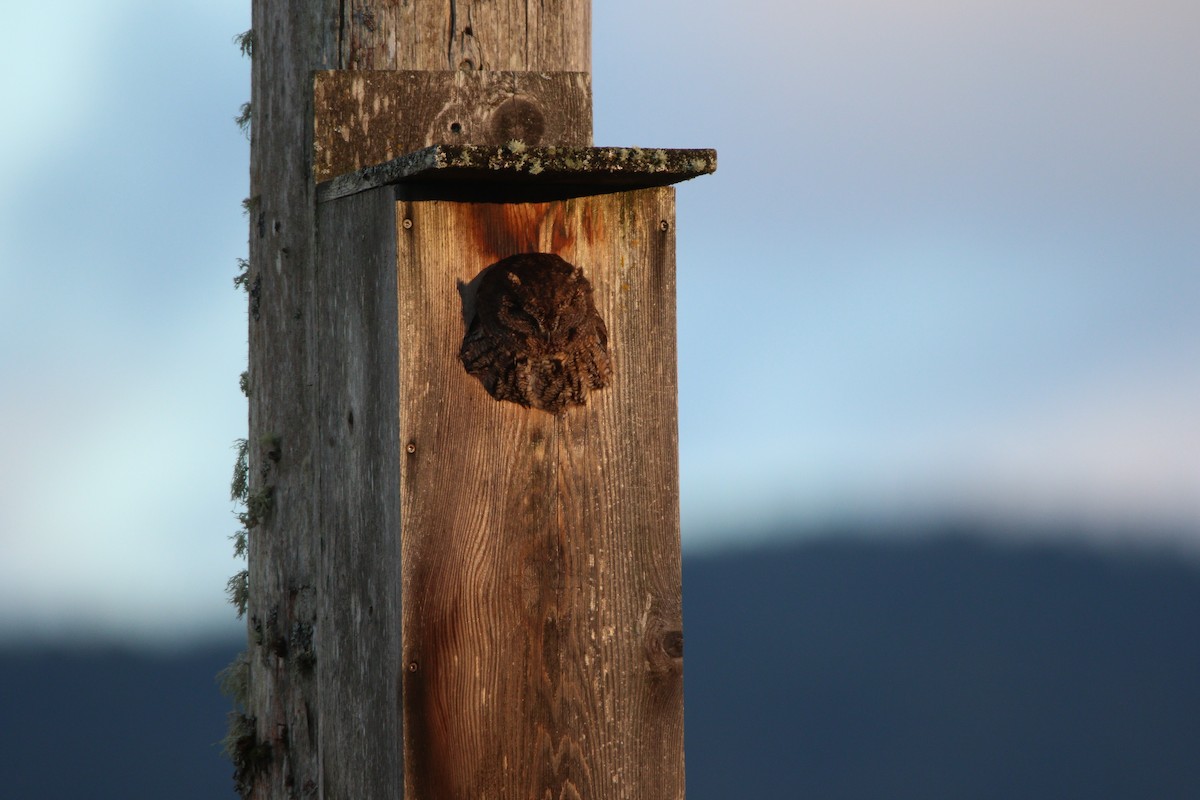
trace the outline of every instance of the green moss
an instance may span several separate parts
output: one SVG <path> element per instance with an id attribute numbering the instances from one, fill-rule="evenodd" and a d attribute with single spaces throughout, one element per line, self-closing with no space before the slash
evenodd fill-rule
<path id="1" fill-rule="evenodd" d="M 230 489 L 230 499 L 243 505 L 243 510 L 235 514 L 242 527 L 230 537 L 234 544 L 234 556 L 240 558 L 246 558 L 250 531 L 257 527 L 269 517 L 273 509 L 274 499 L 273 487 L 268 485 L 254 491 L 250 490 L 249 449 L 248 439 L 237 439 L 234 444 L 237 454 Z M 243 569 L 228 580 L 226 591 L 230 603 L 234 605 L 240 618 L 245 615 L 249 597 L 248 572 Z M 277 462 L 281 456 L 280 436 L 275 435 L 261 437 L 260 442 L 270 462 L 264 462 L 261 472 L 264 482 L 270 469 L 271 462 Z"/>
<path id="2" fill-rule="evenodd" d="M 255 738 L 255 719 L 241 713 L 234 712 L 229 714 L 227 733 L 221 742 L 223 753 L 232 760 L 236 760 L 238 756 L 239 744 L 248 737 Z"/>
<path id="3" fill-rule="evenodd" d="M 243 133 L 249 134 L 252 118 L 252 104 L 248 101 L 242 104 L 238 114 L 234 117 L 234 121 Z"/>
<path id="4" fill-rule="evenodd" d="M 239 519 L 247 530 L 255 528 L 269 517 L 274 504 L 273 487 L 267 486 L 246 495 L 245 501 L 246 511 L 239 515 Z"/>
<path id="5" fill-rule="evenodd" d="M 233 41 L 244 57 L 252 58 L 254 53 L 255 39 L 254 29 L 249 29 L 234 36 Z"/>
<path id="6" fill-rule="evenodd" d="M 248 259 L 242 258 L 237 258 L 238 271 L 233 280 L 234 287 L 249 292 L 250 288 L 250 263 Z"/>
<path id="7" fill-rule="evenodd" d="M 267 434 L 260 437 L 259 442 L 265 456 L 272 462 L 279 462 L 282 456 L 282 452 L 281 437 L 276 434 Z"/>
<path id="8" fill-rule="evenodd" d="M 234 544 L 234 558 L 244 558 L 247 556 L 248 544 L 248 531 L 243 528 L 228 537 Z"/>
<path id="9" fill-rule="evenodd" d="M 313 625 L 297 621 L 293 627 L 290 635 L 289 650 L 292 656 L 292 663 L 300 672 L 306 674 L 310 673 L 315 665 L 316 659 L 313 637 Z"/>
<path id="10" fill-rule="evenodd" d="M 232 662 L 218 673 L 216 677 L 221 692 L 232 699 L 237 708 L 243 710 L 248 707 L 249 695 L 250 662 L 248 652 L 244 651 L 236 656 Z"/>
<path id="11" fill-rule="evenodd" d="M 230 498 L 235 502 L 245 502 L 248 494 L 248 483 L 249 467 L 248 454 L 248 439 L 240 438 L 235 441 L 234 447 L 237 453 L 230 488 Z"/>
<path id="12" fill-rule="evenodd" d="M 231 712 L 229 716 L 228 732 L 221 743 L 223 751 L 235 766 L 234 778 L 235 787 L 242 797 L 250 797 L 256 777 L 268 767 L 272 757 L 271 744 L 258 741 L 256 730 L 256 719 L 241 712 Z"/>
<path id="13" fill-rule="evenodd" d="M 248 570 L 241 570 L 229 579 L 226 588 L 226 593 L 230 603 L 235 606 L 239 620 L 245 616 L 249 597 Z"/>

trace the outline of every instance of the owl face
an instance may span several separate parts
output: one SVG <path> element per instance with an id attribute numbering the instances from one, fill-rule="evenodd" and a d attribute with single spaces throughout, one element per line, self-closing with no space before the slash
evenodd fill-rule
<path id="1" fill-rule="evenodd" d="M 530 253 L 513 255 L 487 268 L 478 284 L 474 310 L 459 356 L 468 372 L 478 378 L 492 397 L 560 414 L 571 405 L 585 405 L 587 392 L 605 387 L 611 375 L 607 328 L 594 305 L 591 286 L 581 270 L 554 254 Z"/>

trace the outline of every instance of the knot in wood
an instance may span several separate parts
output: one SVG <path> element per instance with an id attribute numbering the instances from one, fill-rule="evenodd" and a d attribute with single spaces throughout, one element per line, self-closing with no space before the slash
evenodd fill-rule
<path id="1" fill-rule="evenodd" d="M 571 405 L 585 405 L 587 392 L 607 386 L 612 372 L 606 325 L 595 307 L 591 285 L 579 268 L 552 254 L 526 253 L 508 257 L 485 269 L 475 280 L 474 306 L 459 355 L 468 373 L 479 379 L 492 397 L 559 414 Z"/>
<path id="2" fill-rule="evenodd" d="M 491 116 L 490 124 L 493 142 L 505 142 L 515 140 L 529 146 L 538 145 L 542 140 L 546 127 L 546 120 L 540 108 L 528 99 L 516 97 L 507 100 L 495 109 Z"/>

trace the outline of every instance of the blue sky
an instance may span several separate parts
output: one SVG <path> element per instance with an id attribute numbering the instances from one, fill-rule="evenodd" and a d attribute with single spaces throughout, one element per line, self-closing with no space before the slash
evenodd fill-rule
<path id="1" fill-rule="evenodd" d="M 595 140 L 602 144 L 718 148 L 719 172 L 679 188 L 680 439 L 685 547 L 747 543 L 780 521 L 808 527 L 839 519 L 911 519 L 948 513 L 1004 519 L 1072 521 L 1098 539 L 1136 528 L 1172 529 L 1200 552 L 1200 95 L 1200 7 L 1189 0 L 1126 2 L 1067 0 L 723 2 L 594 3 Z M 235 439 L 245 434 L 245 406 L 236 384 L 245 362 L 245 308 L 230 282 L 246 246 L 247 143 L 231 120 L 249 93 L 248 66 L 230 40 L 249 25 L 248 2 L 129 2 L 61 2 L 49 42 L 42 10 L 10 8 L 11 41 L 0 56 L 9 122 L 0 129 L 0 360 L 9 376 L 1 383 L 0 634 L 98 632 L 179 637 L 232 625 L 221 587 L 235 568 L 226 536 L 236 527 L 226 495 Z"/>

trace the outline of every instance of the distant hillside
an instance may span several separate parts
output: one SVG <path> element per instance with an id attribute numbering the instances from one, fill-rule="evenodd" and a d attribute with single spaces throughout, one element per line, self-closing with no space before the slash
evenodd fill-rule
<path id="1" fill-rule="evenodd" d="M 243 646 L 231 642 L 167 656 L 113 649 L 49 649 L 0 651 L 0 790 L 0 796 L 20 800 L 209 800 L 236 798 L 230 777 L 232 770 L 216 744 L 225 734 L 226 699 L 219 694 L 214 677 Z"/>
<path id="2" fill-rule="evenodd" d="M 1115 557 L 1067 547 L 998 547 L 965 538 L 896 543 L 840 539 L 685 561 L 686 697 L 689 800 L 758 796 L 831 799 L 1143 798 L 1193 800 L 1200 795 L 1200 568 L 1164 557 Z M 233 641 L 173 657 L 116 651 L 10 650 L 0 656 L 0 785 L 6 798 L 173 798 L 233 798 L 228 768 L 213 743 L 222 737 L 227 701 L 217 693 L 213 676 L 241 646 Z"/>
<path id="3" fill-rule="evenodd" d="M 834 541 L 690 562 L 685 565 L 686 723 L 690 800 L 756 796 L 869 800 L 1128 798 L 1200 799 L 1200 566 L 1163 558 L 1106 556 L 1067 547 L 998 547 L 964 539 L 895 543 Z"/>

